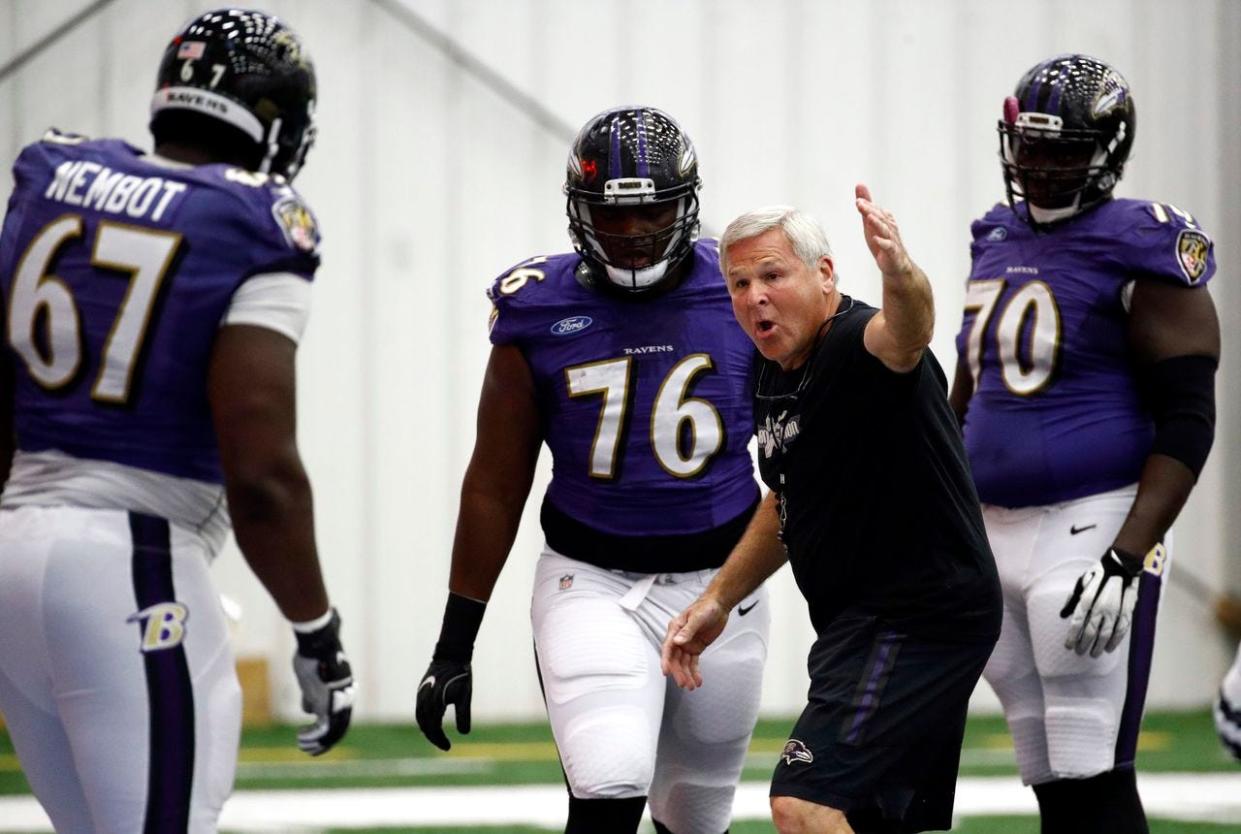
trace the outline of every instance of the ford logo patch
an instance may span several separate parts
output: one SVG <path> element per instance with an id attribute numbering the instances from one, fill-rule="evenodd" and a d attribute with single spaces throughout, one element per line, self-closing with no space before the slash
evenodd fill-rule
<path id="1" fill-rule="evenodd" d="M 550 329 L 551 333 L 555 335 L 568 335 L 579 332 L 589 327 L 593 322 L 592 317 L 581 315 L 569 317 L 561 320 L 552 325 Z"/>

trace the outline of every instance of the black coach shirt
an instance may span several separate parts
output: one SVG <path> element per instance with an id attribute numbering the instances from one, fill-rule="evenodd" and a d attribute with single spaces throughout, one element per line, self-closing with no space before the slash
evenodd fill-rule
<path id="1" fill-rule="evenodd" d="M 785 374 L 776 363 L 760 359 L 756 382 L 755 414 L 760 472 L 765 483 L 778 494 L 782 534 L 798 586 L 808 601 L 812 623 L 820 635 L 841 612 L 873 615 L 898 628 L 949 638 L 994 638 L 999 632 L 1001 604 L 998 579 L 957 423 L 947 402 L 945 374 L 928 348 L 918 366 L 906 374 L 894 373 L 864 349 L 863 328 L 879 310 L 845 296 L 811 357 L 800 367 Z"/>

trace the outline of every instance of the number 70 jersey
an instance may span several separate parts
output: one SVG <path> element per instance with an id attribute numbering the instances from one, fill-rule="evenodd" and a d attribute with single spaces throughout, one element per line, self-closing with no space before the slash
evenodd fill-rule
<path id="1" fill-rule="evenodd" d="M 691 270 L 678 287 L 653 299 L 628 298 L 587 288 L 574 277 L 582 258 L 570 253 L 533 259 L 500 276 L 488 292 L 494 304 L 491 342 L 519 346 L 533 373 L 546 441 L 553 455 L 553 478 L 546 497 L 558 510 L 601 532 L 618 535 L 669 535 L 701 532 L 735 519 L 754 502 L 757 492 L 748 444 L 752 429 L 750 384 L 754 347 L 733 316 L 714 241 L 698 241 L 693 249 Z"/>
<path id="2" fill-rule="evenodd" d="M 1190 215 L 1170 205 L 1115 198 L 1076 218 L 1037 233 L 1006 205 L 998 205 L 973 225 L 972 268 L 967 286 L 963 326 L 957 337 L 958 366 L 967 368 L 975 386 L 964 428 L 966 448 L 981 501 L 1011 507 L 1046 505 L 1114 489 L 1137 481 L 1154 436 L 1153 420 L 1139 396 L 1128 338 L 1128 299 L 1134 280 L 1143 277 L 1191 287 L 1207 284 L 1215 270 L 1211 240 Z"/>

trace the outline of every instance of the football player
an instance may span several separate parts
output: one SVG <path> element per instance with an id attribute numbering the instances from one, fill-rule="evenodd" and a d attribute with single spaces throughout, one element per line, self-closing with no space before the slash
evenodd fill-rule
<path id="1" fill-rule="evenodd" d="M 1045 832 L 1138 832 L 1148 830 L 1135 782 L 1134 753 L 1149 674 L 1160 588 L 1169 568 L 1167 537 L 1207 458 L 1215 428 L 1213 383 L 1220 349 L 1219 323 L 1207 286 L 1215 270 L 1211 239 L 1192 214 L 1166 203 L 1112 197 L 1135 137 L 1135 103 L 1128 83 L 1114 68 L 1092 57 L 1073 53 L 1046 60 L 1028 71 L 1005 102 L 998 126 L 1002 167 L 1009 199 L 973 224 L 972 259 L 952 402 L 963 429 L 1005 595 L 1003 634 L 984 674 L 1003 704 L 1023 781 L 1035 788 Z"/>
<path id="2" fill-rule="evenodd" d="M 3 459 L 7 476 L 0 505 L 0 701 L 23 771 L 58 832 L 213 832 L 234 778 L 242 703 L 224 618 L 207 569 L 232 525 L 241 550 L 296 632 L 294 666 L 306 708 L 317 720 L 298 734 L 300 749 L 318 756 L 342 738 L 349 723 L 354 687 L 316 555 L 310 488 L 295 441 L 294 358 L 308 313 L 309 287 L 318 264 L 318 234 L 312 214 L 290 184 L 314 139 L 315 71 L 298 37 L 278 19 L 233 8 L 202 14 L 175 35 L 164 52 L 151 109 L 152 155 L 115 139 L 94 139 L 53 131 L 20 153 L 0 244 L 0 284 L 4 299 Z"/>
<path id="3" fill-rule="evenodd" d="M 740 604 L 724 635 L 702 662 L 716 671 L 711 684 L 689 697 L 670 685 L 660 672 L 660 643 L 669 618 L 698 596 L 750 521 L 759 497 L 748 450 L 752 345 L 733 318 L 714 241 L 699 241 L 698 167 L 691 140 L 670 116 L 651 107 L 619 107 L 599 114 L 585 124 L 570 149 L 565 189 L 573 253 L 531 258 L 501 275 L 491 287 L 493 346 L 480 398 L 476 445 L 464 479 L 442 632 L 417 696 L 417 722 L 432 744 L 449 749 L 442 724 L 447 704 L 454 704 L 457 729 L 470 731 L 471 651 L 491 592 L 517 532 L 542 442 L 553 455 L 553 477 L 541 507 L 545 540 L 533 591 L 532 616 L 538 669 L 570 796 L 566 832 L 633 834 L 648 800 L 658 832 L 720 834 L 728 829 L 732 800 L 757 714 L 770 613 L 761 589 Z"/>

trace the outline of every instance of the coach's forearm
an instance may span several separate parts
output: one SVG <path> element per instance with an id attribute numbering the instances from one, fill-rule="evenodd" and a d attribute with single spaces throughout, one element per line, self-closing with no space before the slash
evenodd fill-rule
<path id="1" fill-rule="evenodd" d="M 748 596 L 787 561 L 787 552 L 778 535 L 780 527 L 775 493 L 771 492 L 761 502 L 742 537 L 703 595 L 714 598 L 729 611 Z"/>
<path id="2" fill-rule="evenodd" d="M 910 262 L 911 270 L 905 274 L 883 276 L 882 307 L 886 326 L 893 348 L 903 352 L 913 353 L 921 351 L 930 344 L 934 327 L 934 306 L 932 289 L 927 276 L 915 263 Z"/>

